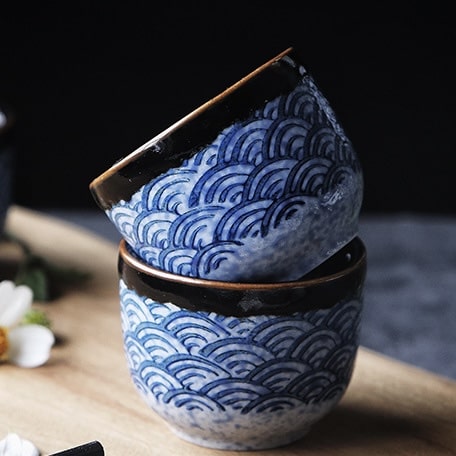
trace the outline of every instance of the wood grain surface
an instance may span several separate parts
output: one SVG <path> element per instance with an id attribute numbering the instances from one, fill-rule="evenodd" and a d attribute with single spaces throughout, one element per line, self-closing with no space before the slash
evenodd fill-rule
<path id="1" fill-rule="evenodd" d="M 167 425 L 146 406 L 130 380 L 121 337 L 117 274 L 117 246 L 79 227 L 22 207 L 13 206 L 8 213 L 6 229 L 30 244 L 35 252 L 60 265 L 75 267 L 92 274 L 91 280 L 75 287 L 67 289 L 63 295 L 48 303 L 35 302 L 35 306 L 44 309 L 52 320 L 57 342 L 46 365 L 33 369 L 25 369 L 6 364 L 0 365 L 0 439 L 12 431 L 30 440 L 46 455 L 94 440 L 101 441 L 107 456 L 184 455 L 188 456 L 244 453 L 203 448 L 181 440 L 167 429 Z M 336 408 L 297 443 L 273 450 L 255 451 L 255 455 L 456 455 L 456 382 L 360 347 L 353 377 L 345 396 Z"/>

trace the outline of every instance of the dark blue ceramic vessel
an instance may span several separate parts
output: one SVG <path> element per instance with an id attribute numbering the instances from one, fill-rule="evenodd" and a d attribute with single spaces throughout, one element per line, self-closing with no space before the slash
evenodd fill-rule
<path id="1" fill-rule="evenodd" d="M 14 144 L 13 137 L 14 116 L 10 109 L 4 106 L 0 105 L 0 235 L 3 231 L 7 214 L 9 208 L 12 200 L 12 183 L 14 166 L 13 163 L 14 155 L 13 148 Z"/>
<path id="2" fill-rule="evenodd" d="M 358 234 L 358 220 L 363 194 L 363 176 L 358 158 L 328 102 L 304 67 L 298 55 L 290 48 L 260 67 L 218 96 L 208 102 L 114 165 L 90 184 L 93 197 L 132 248 L 145 262 L 162 270 L 185 276 L 225 281 L 258 282 L 295 280 L 316 267 L 353 239 Z"/>
<path id="3" fill-rule="evenodd" d="M 294 282 L 241 284 L 194 279 L 161 271 L 146 264 L 121 240 L 119 252 L 119 286 L 123 340 L 131 377 L 142 398 L 181 438 L 202 446 L 227 450 L 253 450 L 275 448 L 303 438 L 312 425 L 326 415 L 338 404 L 350 382 L 358 348 L 366 267 L 366 254 L 364 244 L 356 238 L 310 275 Z"/>

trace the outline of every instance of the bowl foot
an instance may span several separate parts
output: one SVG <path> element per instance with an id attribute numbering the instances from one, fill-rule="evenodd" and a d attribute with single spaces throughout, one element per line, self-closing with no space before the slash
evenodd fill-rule
<path id="1" fill-rule="evenodd" d="M 256 437 L 254 436 L 237 440 L 231 436 L 225 440 L 223 436 L 211 435 L 202 435 L 197 433 L 191 434 L 170 425 L 168 425 L 172 432 L 181 439 L 199 446 L 213 449 L 237 451 L 249 451 L 273 449 L 287 445 L 297 441 L 304 437 L 309 431 L 311 427 L 310 425 L 303 428 L 298 431 L 294 431 L 289 433 L 283 433 L 280 435 L 271 435 L 267 437 L 262 436 Z"/>

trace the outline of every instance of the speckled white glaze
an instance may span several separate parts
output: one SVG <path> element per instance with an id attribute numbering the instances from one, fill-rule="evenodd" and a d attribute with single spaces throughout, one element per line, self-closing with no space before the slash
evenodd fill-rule
<path id="1" fill-rule="evenodd" d="M 357 350 L 361 305 L 360 299 L 339 303 L 335 308 L 283 316 L 225 317 L 215 313 L 189 311 L 168 303 L 158 303 L 129 290 L 122 281 L 120 286 L 124 343 L 131 375 L 136 387 L 147 404 L 181 437 L 196 444 L 219 449 L 248 450 L 271 448 L 287 444 L 303 437 L 311 426 L 334 408 L 343 395 L 350 380 Z"/>

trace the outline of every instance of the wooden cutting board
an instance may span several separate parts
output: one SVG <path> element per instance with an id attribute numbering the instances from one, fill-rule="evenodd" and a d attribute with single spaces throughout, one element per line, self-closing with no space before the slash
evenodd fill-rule
<path id="1" fill-rule="evenodd" d="M 22 207 L 13 206 L 8 213 L 6 229 L 29 244 L 35 252 L 59 265 L 72 267 L 91 273 L 92 279 L 66 291 L 62 296 L 48 303 L 35 302 L 36 307 L 44 309 L 51 319 L 58 343 L 53 347 L 49 363 L 34 369 L 19 368 L 8 364 L 0 364 L 0 439 L 12 431 L 30 440 L 41 450 L 43 456 L 95 440 L 102 442 L 106 456 L 184 455 L 237 455 L 244 453 L 203 448 L 181 440 L 169 431 L 165 423 L 145 405 L 130 380 L 122 345 L 117 282 L 117 246 L 79 227 Z M 296 455 L 456 455 L 456 382 L 400 362 L 360 347 L 353 378 L 345 395 L 336 409 L 320 422 L 299 442 L 273 450 L 255 452 L 256 456 L 269 455 L 289 456 Z M 0 250 L 0 263 L 5 252 Z"/>

